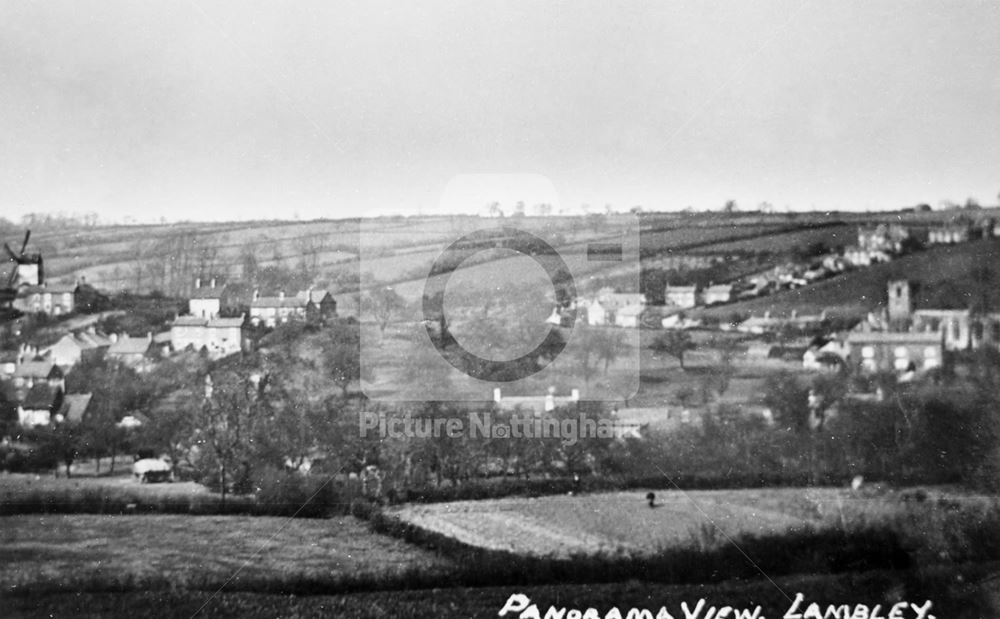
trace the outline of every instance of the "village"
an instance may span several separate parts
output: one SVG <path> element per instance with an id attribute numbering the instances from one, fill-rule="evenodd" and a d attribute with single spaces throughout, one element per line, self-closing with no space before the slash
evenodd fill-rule
<path id="1" fill-rule="evenodd" d="M 561 324 L 560 314 L 572 310 L 578 325 L 596 329 L 638 329 L 642 332 L 644 377 L 679 363 L 682 373 L 672 375 L 668 388 L 651 381 L 636 400 L 611 406 L 621 436 L 686 425 L 725 405 L 774 421 L 764 388 L 768 376 L 790 372 L 806 379 L 813 374 L 892 377 L 898 384 L 916 381 L 942 367 L 949 353 L 1000 345 L 1000 313 L 977 307 L 958 308 L 915 307 L 915 281 L 886 280 L 883 300 L 867 316 L 847 317 L 780 311 L 718 317 L 730 305 L 812 285 L 931 247 L 994 238 L 1000 231 L 993 218 L 960 215 L 951 222 L 912 230 L 903 224 L 859 225 L 856 244 L 828 253 L 815 252 L 806 262 L 790 262 L 728 282 L 705 286 L 665 284 L 660 294 L 663 305 L 648 304 L 646 294 L 607 287 L 585 294 L 565 308 L 557 308 L 549 322 Z M 83 421 L 92 394 L 66 391 L 66 376 L 80 361 L 102 358 L 139 372 L 149 372 L 159 361 L 196 352 L 206 359 L 219 359 L 253 349 L 262 334 L 284 324 L 332 325 L 338 317 L 338 299 L 347 304 L 347 314 L 357 316 L 357 294 L 313 288 L 292 292 L 270 291 L 270 297 L 224 277 L 195 278 L 189 298 L 162 331 L 144 333 L 105 332 L 97 327 L 112 311 L 96 314 L 78 311 L 100 293 L 80 279 L 73 285 L 46 281 L 40 255 L 24 254 L 23 260 L 13 256 L 12 282 L 17 291 L 10 307 L 26 316 L 47 315 L 58 321 L 45 331 L 46 344 L 16 337 L 18 322 L 7 326 L 7 347 L 0 352 L 0 384 L 11 415 L 4 440 L 9 442 L 17 429 Z M 502 410 L 529 409 L 546 412 L 580 400 L 580 384 L 572 392 L 511 396 L 496 389 L 491 398 Z M 848 397 L 880 398 L 882 387 L 874 382 L 854 380 Z M 134 428 L 148 420 L 141 410 L 117 412 L 120 428 Z M 696 270 L 715 263 L 703 257 L 688 264 Z"/>

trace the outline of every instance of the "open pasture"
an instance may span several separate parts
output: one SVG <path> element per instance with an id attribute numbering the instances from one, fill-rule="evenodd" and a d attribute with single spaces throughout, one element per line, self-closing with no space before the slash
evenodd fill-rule
<path id="1" fill-rule="evenodd" d="M 517 498 L 403 506 L 394 512 L 397 517 L 413 525 L 440 533 L 474 546 L 532 556 L 567 557 L 577 555 L 606 556 L 643 556 L 671 548 L 692 547 L 707 550 L 747 536 L 790 533 L 807 529 L 858 527 L 877 524 L 907 527 L 903 534 L 929 535 L 930 527 L 940 526 L 940 504 L 974 515 L 997 507 L 998 499 L 931 490 L 917 503 L 907 491 L 853 490 L 836 488 L 773 488 L 717 491 L 657 491 L 654 508 L 646 504 L 646 490 L 532 498 Z"/>
<path id="2" fill-rule="evenodd" d="M 353 579 L 383 576 L 390 578 L 411 569 L 433 570 L 447 566 L 447 561 L 434 554 L 399 541 L 370 532 L 364 523 L 348 516 L 334 519 L 286 519 L 269 517 L 144 515 L 143 516 L 78 515 L 29 515 L 0 517 L 0 578 L 5 594 L 27 587 L 32 590 L 110 589 L 117 585 L 144 588 L 218 588 L 232 577 L 234 586 L 248 587 L 248 582 L 317 580 L 348 583 Z"/>

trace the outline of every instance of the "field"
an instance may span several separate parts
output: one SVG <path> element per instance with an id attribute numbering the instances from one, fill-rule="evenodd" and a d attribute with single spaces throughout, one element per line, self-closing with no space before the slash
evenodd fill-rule
<path id="1" fill-rule="evenodd" d="M 145 515 L 141 516 L 75 515 L 29 515 L 0 517 L 0 577 L 4 594 L 31 591 L 134 589 L 163 588 L 216 589 L 228 582 L 234 588 L 246 590 L 262 589 L 261 583 L 301 582 L 313 580 L 346 584 L 373 577 L 390 579 L 409 570 L 429 572 L 448 566 L 447 560 L 400 541 L 371 533 L 362 522 L 350 517 L 327 519 L 285 519 L 265 517 Z"/>
<path id="2" fill-rule="evenodd" d="M 818 489 L 762 489 L 719 491 L 657 491 L 655 508 L 645 503 L 646 490 L 586 495 L 504 499 L 424 505 L 406 505 L 395 513 L 405 522 L 452 537 L 473 546 L 533 556 L 569 557 L 578 555 L 631 556 L 649 555 L 664 549 L 695 545 L 705 551 L 743 536 L 774 534 L 829 527 L 848 527 L 890 522 L 895 518 L 927 519 L 926 525 L 931 526 L 936 501 L 960 501 L 961 509 L 974 513 L 1000 504 L 996 498 L 949 494 L 934 490 L 918 508 L 911 507 L 900 492 L 860 494 L 844 489 L 826 488 Z"/>
<path id="3" fill-rule="evenodd" d="M 495 617 L 511 594 L 523 593 L 544 612 L 551 606 L 558 608 L 597 609 L 601 617 L 612 607 L 620 608 L 623 617 L 629 608 L 649 608 L 655 614 L 662 605 L 675 617 L 683 617 L 681 602 L 694 606 L 700 598 L 715 606 L 751 607 L 760 604 L 763 617 L 783 617 L 797 592 L 820 604 L 881 604 L 883 609 L 902 599 L 920 604 L 929 599 L 933 602 L 932 615 L 950 619 L 980 619 L 1000 616 L 1000 595 L 997 591 L 1000 564 L 907 572 L 871 572 L 841 575 L 805 575 L 703 585 L 672 585 L 634 580 L 625 583 L 403 590 L 305 596 L 235 592 L 220 593 L 208 601 L 208 595 L 183 591 L 70 594 L 0 600 L 0 612 L 9 617 L 176 617 L 249 617 L 352 618 Z"/>

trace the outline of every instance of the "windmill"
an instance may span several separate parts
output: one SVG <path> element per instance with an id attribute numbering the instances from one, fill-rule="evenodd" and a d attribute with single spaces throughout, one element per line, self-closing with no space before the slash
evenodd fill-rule
<path id="1" fill-rule="evenodd" d="M 16 288 L 23 285 L 42 285 L 44 281 L 43 261 L 40 253 L 25 253 L 31 232 L 27 229 L 21 249 L 17 254 L 6 242 L 4 247 L 11 261 L 15 263 L 7 283 L 7 288 Z"/>
<path id="2" fill-rule="evenodd" d="M 24 314 L 12 306 L 12 302 L 16 299 L 19 285 L 41 285 L 44 280 L 43 261 L 40 253 L 29 254 L 25 252 L 30 238 L 30 229 L 26 233 L 19 253 L 14 252 L 9 245 L 5 243 L 4 247 L 13 265 L 5 286 L 0 289 L 0 324 L 14 320 Z"/>

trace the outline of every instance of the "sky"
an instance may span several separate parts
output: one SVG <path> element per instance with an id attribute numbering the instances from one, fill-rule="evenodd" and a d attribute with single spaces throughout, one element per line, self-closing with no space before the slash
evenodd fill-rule
<path id="1" fill-rule="evenodd" d="M 1000 3 L 976 0 L 695 2 L 511 1 L 333 2 L 325 0 L 286 2 L 222 1 L 50 0 L 0 3 L 0 216 L 16 219 L 27 212 L 98 213 L 105 221 L 268 219 L 482 211 L 494 199 L 510 210 L 515 201 L 554 203 L 554 212 L 641 206 L 646 210 L 719 209 L 728 199 L 747 209 L 768 201 L 777 210 L 880 210 L 973 197 L 985 205 L 997 204 L 1000 180 Z"/>

